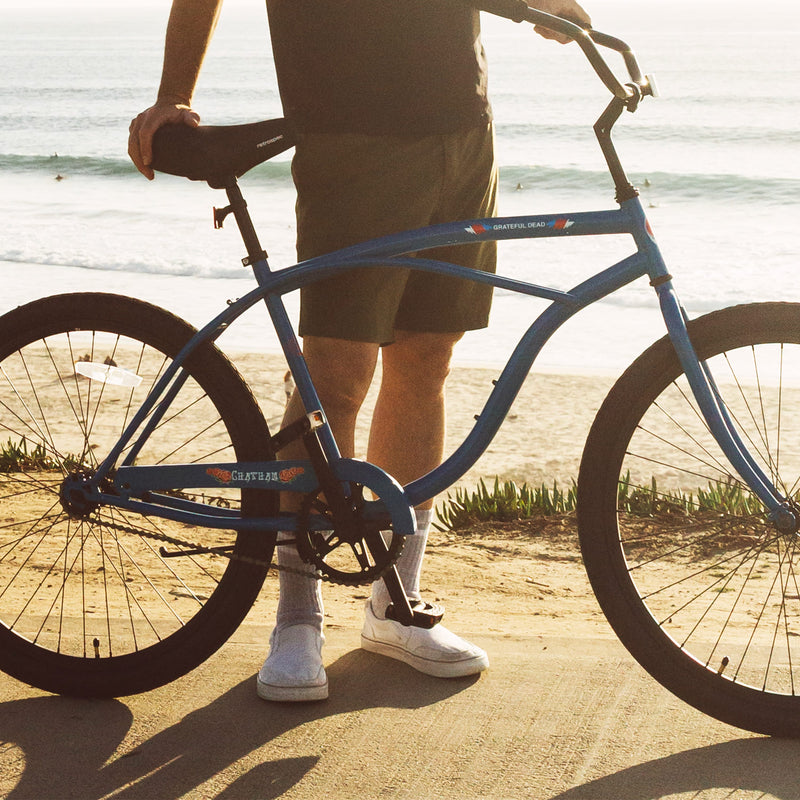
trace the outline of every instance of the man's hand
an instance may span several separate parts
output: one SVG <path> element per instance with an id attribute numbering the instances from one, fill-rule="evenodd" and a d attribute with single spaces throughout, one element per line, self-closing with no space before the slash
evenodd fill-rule
<path id="1" fill-rule="evenodd" d="M 173 0 L 167 28 L 162 75 L 156 103 L 136 117 L 130 124 L 128 153 L 138 170 L 150 180 L 154 178 L 152 166 L 152 142 L 155 132 L 163 125 L 169 123 L 181 123 L 195 128 L 199 125 L 200 117 L 191 107 L 191 101 L 205 55 L 217 23 L 223 0 Z"/>
<path id="2" fill-rule="evenodd" d="M 528 5 L 532 8 L 556 16 L 565 18 L 585 28 L 591 27 L 591 19 L 585 10 L 574 0 L 528 0 Z M 534 30 L 544 38 L 551 39 L 563 44 L 568 43 L 572 38 L 540 26 L 535 26 Z"/>
<path id="3" fill-rule="evenodd" d="M 157 102 L 154 106 L 150 107 L 132 120 L 129 130 L 128 154 L 139 171 L 151 181 L 154 177 L 154 172 L 152 168 L 152 142 L 155 132 L 163 125 L 169 123 L 180 123 L 196 128 L 200 122 L 200 116 L 187 105 Z"/>

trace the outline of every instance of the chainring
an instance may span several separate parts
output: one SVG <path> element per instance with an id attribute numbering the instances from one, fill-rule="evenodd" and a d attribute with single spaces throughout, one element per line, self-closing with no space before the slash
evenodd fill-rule
<path id="1" fill-rule="evenodd" d="M 307 494 L 297 517 L 296 546 L 301 559 L 316 568 L 322 578 L 333 583 L 352 586 L 368 584 L 380 578 L 394 565 L 404 546 L 405 537 L 392 531 L 381 533 L 382 526 L 363 518 L 363 485 L 351 483 L 351 498 L 355 520 L 355 532 L 344 533 L 337 530 L 332 512 L 319 491 Z M 382 535 L 386 546 L 386 553 L 375 553 L 368 545 L 366 538 Z"/>

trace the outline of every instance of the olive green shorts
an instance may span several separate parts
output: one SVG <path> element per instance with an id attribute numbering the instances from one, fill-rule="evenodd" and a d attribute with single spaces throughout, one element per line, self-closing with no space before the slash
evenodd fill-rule
<path id="1" fill-rule="evenodd" d="M 416 138 L 343 134 L 304 134 L 298 140 L 292 167 L 297 193 L 297 248 L 300 261 L 370 239 L 432 224 L 494 216 L 496 212 L 497 176 L 493 147 L 493 129 L 491 124 L 454 133 Z M 492 292 L 489 286 L 462 279 L 407 269 L 380 267 L 355 267 L 302 288 L 299 334 L 387 344 L 393 342 L 395 330 L 422 332 L 459 332 L 487 326 Z M 432 249 L 418 255 L 492 272 L 496 266 L 496 242 L 483 242 Z"/>

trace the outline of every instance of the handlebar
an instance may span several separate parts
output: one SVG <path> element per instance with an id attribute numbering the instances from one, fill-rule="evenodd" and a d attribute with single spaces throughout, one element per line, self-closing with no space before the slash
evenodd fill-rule
<path id="1" fill-rule="evenodd" d="M 603 83 L 615 97 L 631 105 L 633 109 L 644 94 L 656 96 L 655 86 L 649 77 L 643 77 L 635 55 L 630 47 L 620 39 L 598 31 L 584 28 L 570 20 L 552 15 L 529 7 L 524 0 L 474 0 L 474 5 L 481 10 L 518 22 L 528 22 L 564 35 L 576 41 L 594 70 Z M 631 83 L 623 84 L 614 73 L 598 50 L 596 45 L 621 53 Z"/>

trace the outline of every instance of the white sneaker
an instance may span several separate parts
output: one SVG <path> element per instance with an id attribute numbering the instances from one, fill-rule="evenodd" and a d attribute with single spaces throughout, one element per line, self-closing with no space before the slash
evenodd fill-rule
<path id="1" fill-rule="evenodd" d="M 454 634 L 440 624 L 428 629 L 404 625 L 393 620 L 382 620 L 375 616 L 370 601 L 367 601 L 365 619 L 361 637 L 361 647 L 366 650 L 399 660 L 428 675 L 447 678 L 460 677 L 476 674 L 489 667 L 488 655 L 481 649 Z"/>
<path id="2" fill-rule="evenodd" d="M 257 693 L 260 698 L 272 701 L 296 702 L 322 700 L 328 698 L 328 680 L 322 663 L 321 650 L 325 636 L 314 626 L 303 623 L 272 631 L 270 642 L 270 652 L 257 677 Z"/>

